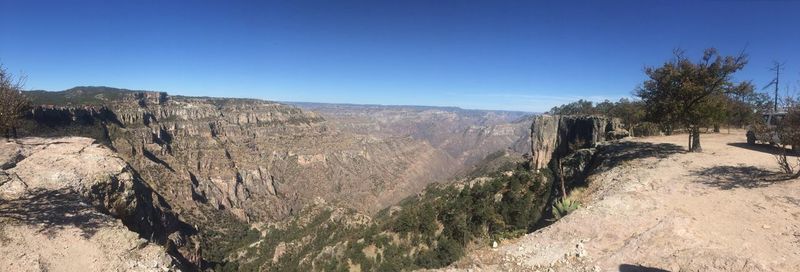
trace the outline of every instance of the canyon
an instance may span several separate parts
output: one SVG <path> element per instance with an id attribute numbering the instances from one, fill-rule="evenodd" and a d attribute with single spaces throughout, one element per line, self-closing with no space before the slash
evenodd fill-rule
<path id="1" fill-rule="evenodd" d="M 782 177 L 769 162 L 770 150 L 740 148 L 737 135 L 715 134 L 706 135 L 708 153 L 685 153 L 681 135 L 630 139 L 617 119 L 595 116 L 528 115 L 516 112 L 463 110 L 455 108 L 272 102 L 263 100 L 173 96 L 163 93 L 91 87 L 82 87 L 56 93 L 32 92 L 30 97 L 40 105 L 29 111 L 18 131 L 23 137 L 0 144 L 0 243 L 4 244 L 0 266 L 22 271 L 91 269 L 141 271 L 203 270 L 236 271 L 396 271 L 412 269 L 441 269 L 445 271 L 547 270 L 579 271 L 655 269 L 733 271 L 793 271 L 799 266 L 791 257 L 796 255 L 796 184 Z M 566 194 L 583 205 L 568 215 L 558 215 L 555 206 Z"/>
<path id="2" fill-rule="evenodd" d="M 429 184 L 448 181 L 467 172 L 487 155 L 500 151 L 519 155 L 529 149 L 529 116 L 519 112 L 464 110 L 456 108 L 319 104 L 303 104 L 298 107 L 275 102 L 249 99 L 173 96 L 163 92 L 135 91 L 103 87 L 77 87 L 59 92 L 31 91 L 26 93 L 36 107 L 28 113 L 18 131 L 20 136 L 52 137 L 79 136 L 92 138 L 119 156 L 139 179 L 159 195 L 181 222 L 191 227 L 185 232 L 226 233 L 231 225 L 248 226 L 252 224 L 280 222 L 294 215 L 318 198 L 336 206 L 372 214 L 424 189 Z M 188 252 L 197 245 L 214 246 L 210 239 L 192 239 L 180 250 Z"/>

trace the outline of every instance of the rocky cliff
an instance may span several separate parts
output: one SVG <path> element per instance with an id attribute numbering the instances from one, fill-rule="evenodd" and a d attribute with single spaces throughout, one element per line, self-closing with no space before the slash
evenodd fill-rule
<path id="1" fill-rule="evenodd" d="M 538 169 L 555 166 L 550 163 L 555 159 L 561 159 L 581 149 L 594 147 L 602 142 L 627 136 L 627 132 L 622 127 L 619 120 L 600 116 L 571 116 L 549 115 L 540 115 L 533 118 L 530 131 L 532 164 L 534 169 Z"/>
<path id="2" fill-rule="evenodd" d="M 261 237 L 253 237 L 240 243 L 244 246 L 227 255 L 229 261 L 238 263 L 239 269 L 320 271 L 341 270 L 389 271 L 404 269 L 435 268 L 445 266 L 458 260 L 467 249 L 479 248 L 505 238 L 519 236 L 547 224 L 551 214 L 548 210 L 553 200 L 558 196 L 555 176 L 564 176 L 568 188 L 591 169 L 597 151 L 594 147 L 614 137 L 615 121 L 602 117 L 540 116 L 532 126 L 533 133 L 538 159 L 548 162 L 542 167 L 532 170 L 533 158 L 502 152 L 497 152 L 489 156 L 464 179 L 446 184 L 433 184 L 414 196 L 409 197 L 379 213 L 374 217 L 333 208 L 329 205 L 318 205 L 281 224 L 260 227 Z M 563 163 L 564 169 L 548 169 L 556 159 Z"/>
<path id="3" fill-rule="evenodd" d="M 0 266 L 13 271 L 70 270 L 130 270 L 147 271 L 167 269 L 189 268 L 193 265 L 187 259 L 194 229 L 179 220 L 161 196 L 152 190 L 124 160 L 105 147 L 95 144 L 92 138 L 30 138 L 0 143 L 0 235 L 2 241 Z"/>
<path id="4" fill-rule="evenodd" d="M 457 171 L 457 163 L 451 156 L 427 143 L 406 136 L 384 137 L 357 134 L 342 130 L 318 115 L 295 107 L 262 100 L 170 96 L 160 92 L 132 91 L 94 87 L 80 87 L 62 92 L 35 92 L 31 95 L 36 103 L 45 105 L 33 110 L 28 117 L 31 122 L 21 130 L 21 135 L 77 135 L 95 138 L 117 151 L 146 181 L 166 198 L 178 212 L 183 213 L 194 222 L 204 222 L 210 219 L 202 210 L 208 208 L 229 212 L 246 221 L 270 221 L 284 218 L 319 196 L 365 212 L 373 212 L 418 191 L 431 182 L 446 180 Z"/>

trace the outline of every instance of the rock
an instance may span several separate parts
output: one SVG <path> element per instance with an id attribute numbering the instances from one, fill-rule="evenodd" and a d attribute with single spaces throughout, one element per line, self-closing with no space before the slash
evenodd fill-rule
<path id="1" fill-rule="evenodd" d="M 0 170 L 8 169 L 15 166 L 17 162 L 23 159 L 22 152 L 20 148 L 13 141 L 9 141 L 5 140 L 7 141 L 0 143 Z"/>
<path id="2" fill-rule="evenodd" d="M 613 135 L 622 134 L 618 119 L 612 119 L 601 116 L 569 116 L 547 115 L 540 115 L 534 118 L 531 128 L 531 145 L 532 165 L 534 169 L 541 169 L 549 166 L 549 165 L 554 158 L 561 158 L 574 152 L 580 149 L 594 147 L 601 143 L 606 141 L 608 133 L 612 132 Z"/>
<path id="3" fill-rule="evenodd" d="M 575 256 L 579 258 L 582 258 L 587 256 L 587 253 L 583 243 L 581 242 L 580 242 L 576 244 L 576 252 Z"/>
<path id="4" fill-rule="evenodd" d="M 17 175 L 12 173 L 10 174 L 4 171 L 0 170 L 0 198 L 9 199 L 13 199 L 18 198 L 24 195 L 28 191 L 28 186 Z"/>
<path id="5" fill-rule="evenodd" d="M 531 152 L 533 169 L 539 169 L 547 167 L 557 147 L 558 141 L 559 116 L 541 115 L 534 118 L 531 128 Z"/>
<path id="6" fill-rule="evenodd" d="M 619 140 L 630 136 L 630 134 L 627 130 L 621 129 L 615 129 L 617 130 L 608 131 L 606 134 L 606 140 Z"/>
<path id="7" fill-rule="evenodd" d="M 196 97 L 174 97 L 158 92 L 131 91 L 108 88 L 80 87 L 50 95 L 62 95 L 64 100 L 77 104 L 84 101 L 103 106 L 43 106 L 33 109 L 26 117 L 26 123 L 20 130 L 20 135 L 74 135 L 90 137 L 116 150 L 123 159 L 168 202 L 180 210 L 197 211 L 201 208 L 214 208 L 228 211 L 242 221 L 271 221 L 284 219 L 320 196 L 330 201 L 336 199 L 346 206 L 370 213 L 375 212 L 416 192 L 433 182 L 445 180 L 455 174 L 462 161 L 449 154 L 468 154 L 463 160 L 478 160 L 500 148 L 506 148 L 519 138 L 527 135 L 524 123 L 506 124 L 470 129 L 463 134 L 445 130 L 436 134 L 447 136 L 436 143 L 451 143 L 447 137 L 465 137 L 458 146 L 436 148 L 429 143 L 400 134 L 379 139 L 371 136 L 342 131 L 317 114 L 291 106 L 263 100 Z M 438 123 L 439 117 L 462 118 L 455 112 L 440 112 L 429 119 Z M 201 225 L 216 220 L 205 216 L 191 216 Z M 481 143 L 479 152 L 465 151 L 463 145 Z M 420 125 L 422 133 L 432 131 Z"/>
<path id="8" fill-rule="evenodd" d="M 108 238 L 121 244 L 113 246 L 127 245 L 119 249 L 140 251 L 143 247 L 138 237 L 145 237 L 158 244 L 166 244 L 169 234 L 180 231 L 184 226 L 171 211 L 166 203 L 142 181 L 129 165 L 107 148 L 94 143 L 93 139 L 77 137 L 61 138 L 24 138 L 13 144 L 25 155 L 25 159 L 17 162 L 14 166 L 0 172 L 0 191 L 0 210 L 9 210 L 9 218 L 16 218 L 13 213 L 18 213 L 24 225 L 17 230 L 23 233 L 40 228 L 55 231 L 64 239 L 77 239 L 75 233 L 93 234 L 81 240 L 85 247 L 102 246 Z M 33 232 L 19 237 L 21 244 L 33 243 L 41 238 Z M 168 257 L 168 266 L 175 266 Z M 74 228 L 78 232 L 63 232 Z M 74 248 L 71 243 L 66 243 L 70 248 Z M 107 236 L 98 236 L 103 232 Z"/>

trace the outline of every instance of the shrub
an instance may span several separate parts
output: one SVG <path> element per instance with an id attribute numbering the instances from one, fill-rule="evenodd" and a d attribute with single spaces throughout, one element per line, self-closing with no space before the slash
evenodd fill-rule
<path id="1" fill-rule="evenodd" d="M 552 213 L 554 220 L 557 220 L 576 210 L 580 208 L 580 204 L 578 202 L 567 197 L 555 202 L 552 208 Z"/>
<path id="2" fill-rule="evenodd" d="M 661 127 L 657 124 L 650 122 L 642 122 L 635 126 L 632 130 L 632 135 L 638 137 L 659 136 L 661 133 Z"/>

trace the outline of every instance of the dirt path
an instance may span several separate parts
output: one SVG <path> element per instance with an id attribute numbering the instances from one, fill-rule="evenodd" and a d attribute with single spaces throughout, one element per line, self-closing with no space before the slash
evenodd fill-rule
<path id="1" fill-rule="evenodd" d="M 620 162 L 612 169 L 589 177 L 590 186 L 581 193 L 583 208 L 550 226 L 512 241 L 505 241 L 496 249 L 483 249 L 472 253 L 450 269 L 465 269 L 516 271 L 762 271 L 800 271 L 800 181 L 774 181 L 774 175 L 778 170 L 771 148 L 745 146 L 744 131 L 701 136 L 704 153 L 684 153 L 679 146 L 685 149 L 687 138 L 683 135 L 634 139 L 630 144 L 636 146 L 654 146 L 648 143 L 660 144 L 651 154 Z"/>

